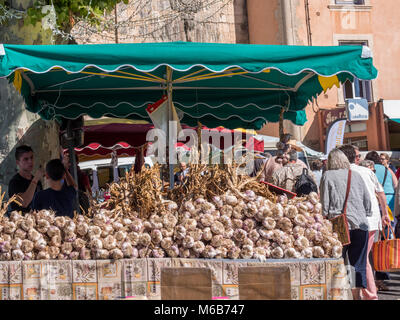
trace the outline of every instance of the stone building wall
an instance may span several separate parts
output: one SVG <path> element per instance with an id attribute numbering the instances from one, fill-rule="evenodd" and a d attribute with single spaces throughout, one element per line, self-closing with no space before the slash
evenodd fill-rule
<path id="1" fill-rule="evenodd" d="M 43 166 L 48 160 L 59 156 L 58 124 L 54 121 L 47 121 L 41 120 L 39 116 L 26 110 L 24 101 L 13 85 L 8 83 L 7 79 L 0 79 L 0 184 L 2 192 L 7 191 L 8 182 L 17 171 L 14 155 L 16 146 L 23 144 L 27 144 L 31 146 L 35 154 L 35 170 L 40 163 Z M 5 25 L 0 25 L 0 43 L 17 44 L 51 44 L 53 40 L 50 30 L 44 30 L 40 24 L 25 26 L 22 20 L 15 19 L 10 21 Z M 20 10 L 29 5 L 29 1 L 18 1 L 14 0 L 12 4 L 14 8 Z M 46 185 L 43 178 L 42 184 Z"/>
<path id="2" fill-rule="evenodd" d="M 248 43 L 248 36 L 246 10 L 246 0 L 135 0 L 126 5 L 120 2 L 117 7 L 117 22 L 114 12 L 104 17 L 106 21 L 99 27 L 90 26 L 83 21 L 78 22 L 71 32 L 77 43 L 133 43 L 179 41 L 222 43 Z"/>

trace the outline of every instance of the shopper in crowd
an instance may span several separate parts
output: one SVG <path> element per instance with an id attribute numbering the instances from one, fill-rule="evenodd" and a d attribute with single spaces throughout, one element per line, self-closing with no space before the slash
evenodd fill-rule
<path id="1" fill-rule="evenodd" d="M 174 179 L 175 185 L 179 185 L 184 184 L 187 175 L 189 171 L 189 168 L 187 168 L 187 164 L 184 162 L 180 162 L 180 170 L 176 173 L 175 174 Z"/>
<path id="2" fill-rule="evenodd" d="M 322 175 L 323 171 L 322 173 L 323 164 L 321 160 L 318 159 L 311 162 L 311 167 L 310 165 L 313 174 L 314 174 L 316 182 L 316 183 L 319 189 L 320 184 L 320 182 Z"/>
<path id="3" fill-rule="evenodd" d="M 35 210 L 50 209 L 54 211 L 57 216 L 67 216 L 73 219 L 76 200 L 77 185 L 72 177 L 60 159 L 53 159 L 48 162 L 46 166 L 46 178 L 50 187 L 37 193 L 32 202 L 32 209 Z M 63 179 L 67 183 L 64 187 Z"/>
<path id="4" fill-rule="evenodd" d="M 373 161 L 369 160 L 363 160 L 361 161 L 360 161 L 359 165 L 363 167 L 365 167 L 369 169 L 373 172 L 375 173 L 376 172 L 375 167 L 375 165 Z"/>
<path id="5" fill-rule="evenodd" d="M 390 157 L 388 153 L 381 153 L 380 156 L 381 161 L 382 165 L 391 170 L 392 175 L 394 175 L 395 177 L 396 169 L 390 161 Z M 397 177 L 396 179 L 398 179 Z"/>
<path id="6" fill-rule="evenodd" d="M 32 148 L 26 145 L 21 145 L 15 149 L 15 156 L 16 164 L 18 167 L 18 173 L 15 174 L 10 181 L 8 187 L 8 192 L 10 199 L 15 193 L 18 197 L 17 199 L 21 206 L 14 202 L 10 206 L 10 211 L 20 211 L 23 213 L 29 212 L 31 208 L 32 200 L 35 194 L 43 189 L 40 181 L 44 173 L 40 165 L 34 176 L 32 172 L 34 165 L 34 154 Z"/>
<path id="7" fill-rule="evenodd" d="M 397 184 L 390 173 L 391 170 L 385 167 L 382 163 L 381 159 L 379 155 L 376 151 L 369 151 L 365 158 L 366 160 L 370 160 L 374 162 L 375 173 L 379 181 L 383 187 L 385 193 L 387 205 L 393 214 L 394 211 L 394 200 L 395 191 Z M 384 281 L 390 279 L 389 273 L 385 272 L 376 272 L 375 274 L 376 284 L 379 290 L 386 290 L 388 289 Z M 386 226 L 383 231 L 391 236 L 392 236 L 392 233 Z M 395 228 L 395 221 L 390 222 L 392 228 Z M 381 210 L 383 209 L 381 206 Z"/>
<path id="8" fill-rule="evenodd" d="M 367 217 L 369 227 L 367 257 L 368 257 L 373 245 L 376 235 L 382 228 L 382 224 L 386 225 L 390 223 L 390 222 L 386 208 L 386 199 L 382 185 L 378 181 L 377 177 L 371 169 L 361 166 L 355 164 L 356 159 L 360 159 L 360 153 L 358 149 L 350 145 L 344 145 L 339 148 L 346 156 L 350 163 L 350 169 L 354 172 L 358 172 L 362 178 L 368 190 L 371 203 L 372 216 Z M 368 258 L 366 258 L 366 264 L 367 288 L 361 290 L 361 298 L 364 300 L 377 300 L 378 298 L 373 271 Z M 382 217 L 379 203 L 384 210 L 382 210 Z"/>
<path id="9" fill-rule="evenodd" d="M 350 234 L 351 243 L 343 247 L 343 257 L 348 256 L 348 262 L 351 267 L 351 271 L 352 289 L 353 297 L 356 301 L 360 299 L 361 289 L 367 289 L 367 284 L 366 263 L 368 248 L 368 221 L 367 217 L 372 215 L 370 195 L 361 175 L 356 171 L 351 170 L 351 182 L 347 202 L 346 213 Z M 335 217 L 343 213 L 348 181 L 348 177 L 350 168 L 350 163 L 345 154 L 340 150 L 336 148 L 329 153 L 327 164 L 327 170 L 322 177 L 320 186 L 322 210 L 323 215 L 330 219 Z"/>
<path id="10" fill-rule="evenodd" d="M 259 174 L 260 174 L 258 178 L 259 181 L 263 181 L 265 180 L 264 173 L 264 166 L 266 165 L 266 161 L 264 158 L 258 157 L 256 154 L 253 162 L 254 164 L 253 170 L 250 174 L 251 177 L 255 177 Z"/>
<path id="11" fill-rule="evenodd" d="M 88 193 L 91 197 L 92 193 L 89 176 L 79 168 L 79 158 L 77 154 L 75 154 L 77 173 L 79 205 L 80 209 L 84 211 L 84 212 L 88 212 L 90 205 L 90 201 L 88 195 Z M 62 161 L 66 170 L 70 171 L 70 160 L 68 151 L 64 151 Z"/>
<path id="12" fill-rule="evenodd" d="M 394 211 L 394 198 L 395 190 L 397 187 L 397 179 L 391 174 L 391 170 L 383 165 L 381 158 L 376 151 L 370 151 L 366 156 L 366 160 L 372 160 L 375 164 L 375 168 L 376 172 L 375 173 L 379 181 L 382 185 L 384 189 L 386 197 L 387 204 L 392 212 Z"/>
<path id="13" fill-rule="evenodd" d="M 273 182 L 272 177 L 273 173 L 283 167 L 283 158 L 285 154 L 283 150 L 278 150 L 276 154 L 276 156 L 269 157 L 264 167 L 264 176 L 266 181 L 269 182 Z"/>
<path id="14" fill-rule="evenodd" d="M 296 192 L 295 187 L 296 180 L 303 172 L 304 166 L 296 161 L 298 160 L 297 151 L 292 149 L 289 153 L 289 161 L 286 165 L 272 173 L 272 177 L 273 183 L 278 186 L 282 188 L 292 192 Z M 309 175 L 316 184 L 316 181 L 314 175 L 311 171 L 307 171 Z"/>

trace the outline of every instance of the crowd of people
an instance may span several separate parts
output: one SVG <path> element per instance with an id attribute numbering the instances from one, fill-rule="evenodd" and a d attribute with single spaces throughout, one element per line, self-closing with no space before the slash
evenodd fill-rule
<path id="1" fill-rule="evenodd" d="M 298 194 L 314 191 L 319 193 L 322 206 L 322 214 L 330 219 L 343 213 L 345 206 L 350 233 L 350 244 L 344 246 L 343 257 L 350 270 L 350 277 L 354 299 L 373 300 L 378 299 L 377 291 L 387 289 L 383 280 L 390 279 L 387 273 L 375 272 L 370 262 L 370 254 L 374 243 L 380 239 L 382 231 L 390 237 L 396 236 L 398 228 L 396 228 L 397 219 L 400 215 L 400 185 L 398 181 L 400 173 L 390 162 L 390 157 L 385 153 L 379 154 L 375 151 L 368 152 L 363 160 L 358 148 L 350 145 L 344 145 L 332 150 L 326 159 L 316 160 L 311 163 L 309 170 L 306 164 L 298 158 L 296 149 L 289 148 L 278 150 L 277 154 L 266 159 L 255 156 L 254 169 L 251 175 L 291 192 Z M 15 158 L 18 170 L 9 183 L 9 196 L 18 195 L 18 201 L 10 205 L 9 211 L 17 210 L 25 213 L 31 210 L 52 209 L 56 214 L 73 217 L 79 202 L 81 208 L 87 201 L 77 200 L 77 193 L 84 194 L 90 190 L 89 179 L 78 169 L 78 183 L 75 182 L 70 172 L 69 156 L 66 152 L 57 159 L 50 160 L 43 169 L 40 165 L 34 174 L 34 152 L 28 145 L 16 147 Z M 187 180 L 189 170 L 186 164 L 182 162 L 179 170 L 175 175 L 175 183 L 179 185 Z M 44 176 L 47 181 L 48 188 L 44 190 L 41 181 Z"/>
<path id="2" fill-rule="evenodd" d="M 375 150 L 368 152 L 363 160 L 358 148 L 351 145 L 344 145 L 332 150 L 326 159 L 318 159 L 311 162 L 309 171 L 305 170 L 306 164 L 297 158 L 297 151 L 289 148 L 286 152 L 279 150 L 275 156 L 271 156 L 266 160 L 255 160 L 255 170 L 251 176 L 258 175 L 260 179 L 271 183 L 287 191 L 299 194 L 299 179 L 305 175 L 310 183 L 314 183 L 320 195 L 323 215 L 330 219 L 342 214 L 345 206 L 350 236 L 350 244 L 344 246 L 343 257 L 348 268 L 352 286 L 353 299 L 374 300 L 378 299 L 377 290 L 387 290 L 384 280 L 389 279 L 389 274 L 382 272 L 374 272 L 371 262 L 371 251 L 374 243 L 382 238 L 382 232 L 391 237 L 398 237 L 397 219 L 400 215 L 400 186 L 398 182 L 400 171 L 391 164 L 389 155 L 385 153 L 378 154 Z M 394 235 L 391 230 L 396 230 Z"/>

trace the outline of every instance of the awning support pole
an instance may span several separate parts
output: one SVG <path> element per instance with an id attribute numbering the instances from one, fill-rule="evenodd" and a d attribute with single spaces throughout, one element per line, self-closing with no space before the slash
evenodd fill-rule
<path id="1" fill-rule="evenodd" d="M 174 165 L 170 163 L 171 160 L 170 155 L 172 154 L 172 150 L 170 148 L 175 147 L 170 142 L 170 136 L 169 123 L 172 118 L 172 71 L 173 71 L 168 65 L 167 68 L 167 86 L 168 108 L 168 112 L 167 137 L 166 141 L 168 148 L 167 147 L 168 152 L 167 157 L 168 161 L 167 161 L 169 168 L 169 180 L 170 184 L 169 188 L 172 189 L 174 186 Z"/>
<path id="2" fill-rule="evenodd" d="M 72 126 L 72 120 L 68 120 L 67 127 L 68 147 L 69 151 L 70 163 L 72 170 L 72 174 L 75 181 L 78 186 L 77 164 L 74 146 L 74 136 Z M 82 212 L 80 212 L 79 199 L 79 190 L 77 190 L 76 195 L 76 208 L 75 208 L 78 214 Z"/>

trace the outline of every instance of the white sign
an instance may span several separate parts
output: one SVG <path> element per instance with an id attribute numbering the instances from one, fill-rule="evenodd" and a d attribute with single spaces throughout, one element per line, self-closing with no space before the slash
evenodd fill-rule
<path id="1" fill-rule="evenodd" d="M 342 145 L 343 143 L 344 132 L 345 130 L 347 119 L 338 119 L 331 124 L 327 131 L 325 154 L 328 155 L 331 150 L 338 146 Z"/>
<path id="2" fill-rule="evenodd" d="M 347 99 L 346 101 L 347 115 L 349 121 L 359 121 L 368 120 L 369 118 L 368 101 L 365 99 L 361 98 L 357 98 L 355 99 Z"/>

